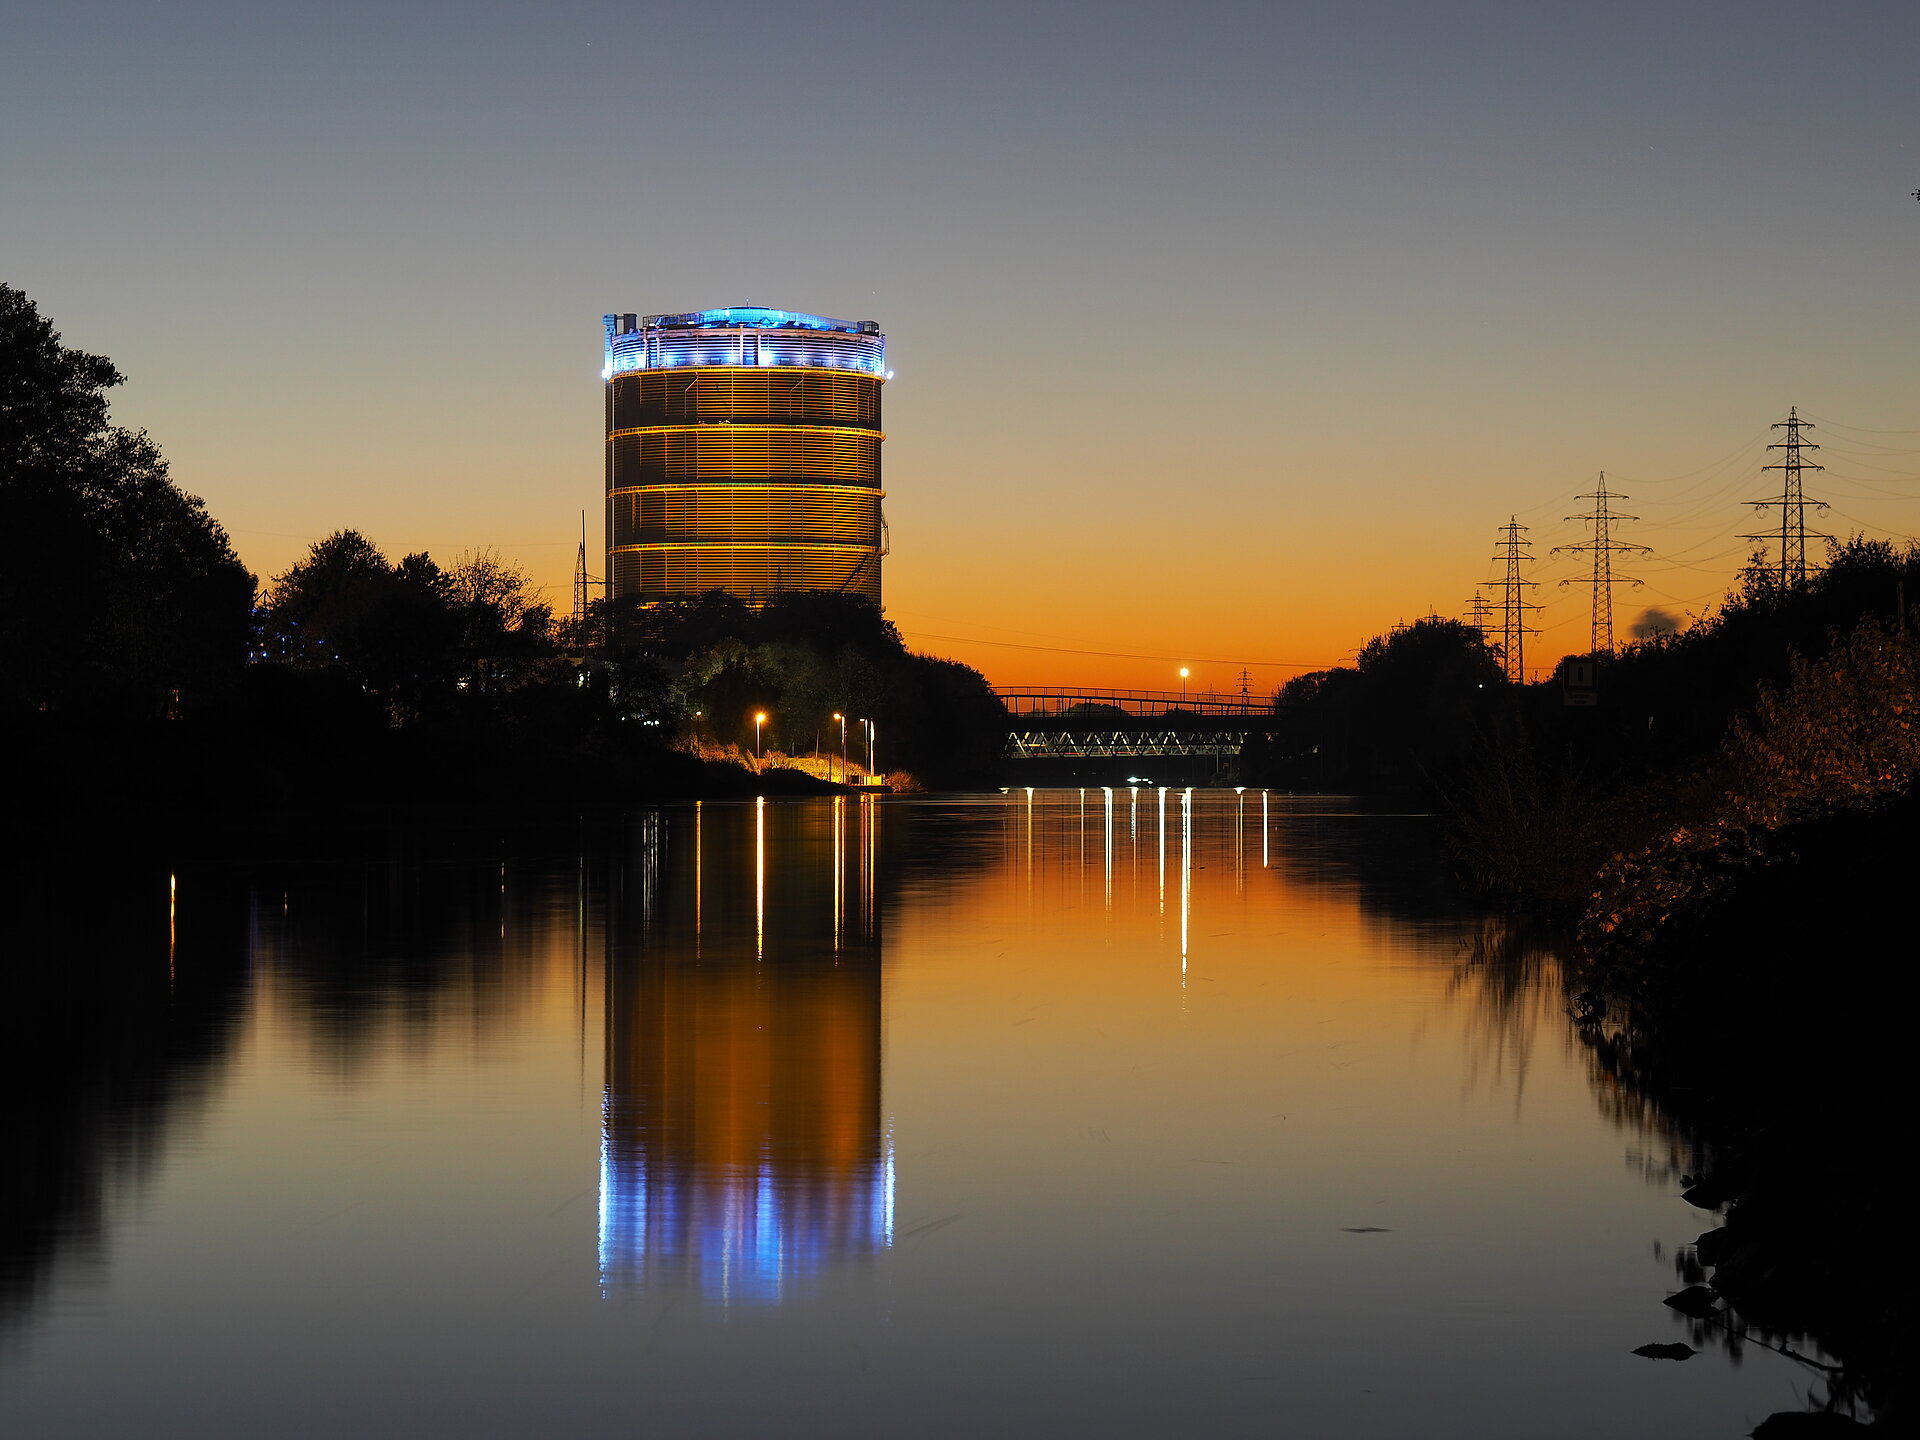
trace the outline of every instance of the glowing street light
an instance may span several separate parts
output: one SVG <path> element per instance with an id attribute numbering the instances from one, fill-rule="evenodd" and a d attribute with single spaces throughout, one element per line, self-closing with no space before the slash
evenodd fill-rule
<path id="1" fill-rule="evenodd" d="M 841 755 L 842 764 L 840 774 L 840 780 L 842 784 L 846 783 L 848 772 L 847 756 L 846 723 L 844 715 L 839 712 L 834 712 L 832 718 L 839 723 L 840 729 Z"/>
<path id="2" fill-rule="evenodd" d="M 1187 686 L 1187 682 L 1190 672 L 1189 667 L 1183 666 L 1179 668 L 1179 675 L 1182 682 L 1182 707 L 1185 708 L 1186 702 Z"/>
<path id="3" fill-rule="evenodd" d="M 755 712 L 754 718 L 756 727 L 756 759 L 764 759 L 764 752 L 762 740 L 762 728 L 768 717 L 765 711 Z"/>

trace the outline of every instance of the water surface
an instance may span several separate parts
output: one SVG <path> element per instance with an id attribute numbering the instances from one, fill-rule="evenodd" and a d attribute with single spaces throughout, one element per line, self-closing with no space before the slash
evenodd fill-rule
<path id="1" fill-rule="evenodd" d="M 1566 1023 L 1551 960 L 1449 892 L 1426 820 L 1313 799 L 1120 789 L 909 801 L 835 800 L 668 807 L 619 820 L 352 834 L 303 861 L 181 862 L 165 881 L 120 878 L 129 924 L 63 914 L 69 964 L 113 952 L 100 989 L 21 1029 L 36 1080 L 0 1271 L 0 1433 L 38 1436 L 783 1435 L 1736 1436 L 1805 1393 L 1805 1374 L 1768 1353 L 1649 1363 L 1633 1347 L 1688 1337 L 1666 1309 L 1675 1249 L 1711 1222 L 1678 1199 L 1683 1150 L 1650 1109 L 1603 1080 Z"/>

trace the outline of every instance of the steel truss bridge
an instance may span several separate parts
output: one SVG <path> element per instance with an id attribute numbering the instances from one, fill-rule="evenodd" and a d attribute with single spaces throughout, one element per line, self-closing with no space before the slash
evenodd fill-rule
<path id="1" fill-rule="evenodd" d="M 1271 733 L 1271 707 L 1249 695 L 1208 692 L 1121 690 L 1031 686 L 995 688 L 1008 713 L 1007 759 L 1098 759 L 1143 756 L 1237 757 L 1251 738 Z"/>

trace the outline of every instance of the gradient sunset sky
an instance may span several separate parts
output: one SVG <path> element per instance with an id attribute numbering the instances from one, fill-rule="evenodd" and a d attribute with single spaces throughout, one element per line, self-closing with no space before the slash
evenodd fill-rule
<path id="1" fill-rule="evenodd" d="M 1716 598 L 1768 520 L 1739 503 L 1778 488 L 1763 448 L 1791 404 L 1818 424 L 1826 531 L 1903 536 L 1920 529 L 1920 203 L 1920 8 L 1909 4 L 1399 4 L 1306 5 L 86 4 L 22 6 L 0 27 L 0 279 L 24 289 L 73 346 L 110 355 L 128 375 L 115 418 L 148 429 L 264 581 L 332 529 L 359 527 L 392 554 L 490 546 L 525 565 L 564 611 L 583 507 L 598 551 L 602 487 L 601 316 L 752 302 L 880 321 L 889 338 L 886 608 L 916 646 L 978 664 L 993 680 L 1173 687 L 1185 661 L 1197 686 L 1231 687 L 1245 662 L 1258 689 L 1335 662 L 1399 619 L 1463 613 L 1510 513 L 1532 528 L 1545 630 L 1529 660 L 1585 649 L 1587 611 L 1567 517 L 1603 470 L 1656 556 L 1622 567 L 1648 583 L 1617 598 L 1620 631 L 1649 606 L 1679 616 Z"/>

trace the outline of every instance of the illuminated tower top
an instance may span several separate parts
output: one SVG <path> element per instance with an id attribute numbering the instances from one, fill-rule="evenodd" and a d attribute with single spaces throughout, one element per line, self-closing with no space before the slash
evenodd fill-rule
<path id="1" fill-rule="evenodd" d="M 610 314 L 603 316 L 606 333 L 604 379 L 631 371 L 689 366 L 770 367 L 853 370 L 885 378 L 885 340 L 876 321 L 854 321 L 763 307 L 743 306 L 661 315 Z"/>
<path id="2" fill-rule="evenodd" d="M 889 376 L 880 324 L 763 307 L 741 306 L 656 315 L 605 314 L 607 569 L 610 597 L 647 603 L 722 591 L 757 605 L 787 590 L 833 591 L 881 603 L 880 564 L 887 551 L 881 478 L 882 393 Z"/>

